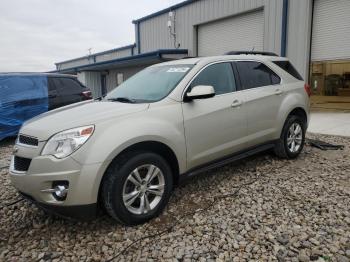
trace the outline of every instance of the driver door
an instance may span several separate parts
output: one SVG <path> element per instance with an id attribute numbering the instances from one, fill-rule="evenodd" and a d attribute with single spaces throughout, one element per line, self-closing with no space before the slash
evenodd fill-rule
<path id="1" fill-rule="evenodd" d="M 182 103 L 187 150 L 187 161 L 189 169 L 211 161 L 216 160 L 238 151 L 244 149 L 247 130 L 246 112 L 245 112 L 243 92 L 236 92 L 236 81 L 233 72 L 232 65 L 228 62 L 223 62 L 210 65 L 204 68 L 194 79 L 191 83 L 187 91 L 193 87 L 199 85 L 209 85 L 214 87 L 215 92 L 215 96 L 211 98 L 201 99 L 197 99 Z"/>

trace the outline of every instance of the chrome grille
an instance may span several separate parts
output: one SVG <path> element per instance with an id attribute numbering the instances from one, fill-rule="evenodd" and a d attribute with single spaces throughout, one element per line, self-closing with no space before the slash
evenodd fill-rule
<path id="1" fill-rule="evenodd" d="M 20 134 L 18 138 L 18 142 L 22 144 L 34 146 L 38 146 L 39 141 L 38 140 L 37 138 L 24 135 Z"/>

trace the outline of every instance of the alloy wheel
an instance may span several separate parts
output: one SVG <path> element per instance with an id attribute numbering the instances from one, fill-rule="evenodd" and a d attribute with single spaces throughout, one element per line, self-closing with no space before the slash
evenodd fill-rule
<path id="1" fill-rule="evenodd" d="M 124 184 L 123 189 L 123 202 L 128 211 L 134 214 L 139 215 L 146 214 L 155 209 L 161 200 L 164 193 L 165 179 L 162 171 L 156 166 L 151 164 L 146 164 L 148 165 L 143 165 L 136 168 L 129 174 Z"/>
<path id="2" fill-rule="evenodd" d="M 291 153 L 295 153 L 298 152 L 302 144 L 303 135 L 303 131 L 301 125 L 298 123 L 293 123 L 290 127 L 288 131 L 287 138 L 287 144 L 288 148 Z"/>

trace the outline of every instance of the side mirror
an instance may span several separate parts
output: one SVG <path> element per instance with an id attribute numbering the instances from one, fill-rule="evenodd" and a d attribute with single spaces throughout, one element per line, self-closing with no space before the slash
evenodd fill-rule
<path id="1" fill-rule="evenodd" d="M 201 99 L 210 98 L 215 96 L 215 91 L 213 87 L 214 86 L 201 85 L 197 85 L 199 86 L 194 86 L 190 92 L 186 93 L 185 99 L 188 101 L 196 99 Z"/>

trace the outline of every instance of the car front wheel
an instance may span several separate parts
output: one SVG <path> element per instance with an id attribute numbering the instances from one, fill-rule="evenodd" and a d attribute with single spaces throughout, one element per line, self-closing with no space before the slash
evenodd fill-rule
<path id="1" fill-rule="evenodd" d="M 147 152 L 139 153 L 135 152 L 115 159 L 107 171 L 106 176 L 103 182 L 102 193 L 104 205 L 108 213 L 114 218 L 120 222 L 127 225 L 134 225 L 143 223 L 160 214 L 166 205 L 170 197 L 173 185 L 172 173 L 167 161 L 157 154 Z"/>

